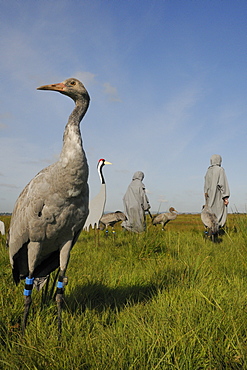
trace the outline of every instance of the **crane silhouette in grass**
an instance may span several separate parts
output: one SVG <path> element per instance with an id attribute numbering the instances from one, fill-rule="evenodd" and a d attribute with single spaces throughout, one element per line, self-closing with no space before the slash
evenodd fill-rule
<path id="1" fill-rule="evenodd" d="M 70 115 L 64 132 L 62 149 L 58 161 L 38 173 L 23 190 L 16 202 L 12 215 L 7 244 L 9 248 L 10 261 L 12 266 L 13 277 L 16 284 L 22 279 L 26 279 L 24 293 L 24 305 L 23 332 L 25 328 L 31 303 L 31 295 L 34 283 L 38 286 L 55 269 L 60 268 L 57 286 L 56 297 L 58 312 L 58 328 L 61 333 L 61 317 L 64 289 L 67 279 L 65 275 L 69 260 L 71 250 L 76 242 L 88 215 L 88 203 L 89 199 L 88 184 L 88 165 L 82 142 L 80 130 L 80 123 L 88 108 L 90 100 L 89 94 L 82 83 L 74 78 L 70 78 L 60 83 L 42 86 L 37 90 L 47 90 L 59 92 L 73 99 L 75 103 L 75 107 Z"/>
<path id="2" fill-rule="evenodd" d="M 175 220 L 178 212 L 172 207 L 170 207 L 169 210 L 169 212 L 167 212 L 159 214 L 152 219 L 153 226 L 154 225 L 161 224 L 162 226 L 162 230 L 164 230 L 165 225 L 172 220 Z"/>
<path id="3" fill-rule="evenodd" d="M 127 219 L 126 215 L 122 212 L 121 211 L 117 211 L 115 212 L 107 213 L 103 215 L 100 219 L 99 226 L 100 230 L 102 230 L 106 229 L 106 234 L 108 231 L 108 227 L 111 226 L 113 231 L 114 231 L 114 227 L 116 223 L 127 220 Z"/>

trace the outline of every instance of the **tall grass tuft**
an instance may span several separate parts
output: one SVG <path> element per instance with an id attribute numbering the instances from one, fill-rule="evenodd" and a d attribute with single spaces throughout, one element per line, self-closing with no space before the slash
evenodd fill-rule
<path id="1" fill-rule="evenodd" d="M 203 227 L 200 221 L 200 215 L 181 215 L 163 231 L 159 226 L 155 227 L 149 224 L 146 232 L 139 235 L 125 232 L 118 226 L 115 234 L 92 230 L 88 233 L 83 231 L 71 254 L 70 264 L 67 273 L 69 280 L 65 293 L 65 304 L 63 312 L 63 328 L 61 340 L 57 340 L 56 305 L 53 299 L 41 308 L 41 294 L 35 291 L 26 333 L 22 336 L 20 327 L 23 310 L 23 284 L 17 287 L 13 284 L 7 251 L 5 245 L 5 237 L 0 236 L 0 281 L 1 287 L 0 310 L 0 369 L 119 369 L 123 370 L 178 369 L 184 370 L 199 369 L 215 370 L 232 369 L 247 369 L 247 331 L 246 327 L 247 301 L 247 215 L 229 215 L 225 236 L 221 236 L 219 243 L 213 243 L 203 238 Z"/>

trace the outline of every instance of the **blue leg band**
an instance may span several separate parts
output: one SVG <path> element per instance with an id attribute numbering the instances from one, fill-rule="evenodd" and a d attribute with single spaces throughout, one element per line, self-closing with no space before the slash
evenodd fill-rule
<path id="1" fill-rule="evenodd" d="M 30 278 L 26 277 L 25 283 L 28 285 L 33 285 L 34 278 Z"/>
<path id="2" fill-rule="evenodd" d="M 30 296 L 32 293 L 33 284 L 34 278 L 29 278 L 27 277 L 25 281 L 25 286 L 23 295 L 24 294 L 26 296 Z"/>
<path id="3" fill-rule="evenodd" d="M 30 296 L 32 293 L 32 289 L 30 290 L 24 289 L 23 295 L 24 294 L 26 296 Z"/>
<path id="4" fill-rule="evenodd" d="M 59 281 L 58 280 L 57 287 L 58 288 L 62 289 L 63 287 L 63 282 Z"/>

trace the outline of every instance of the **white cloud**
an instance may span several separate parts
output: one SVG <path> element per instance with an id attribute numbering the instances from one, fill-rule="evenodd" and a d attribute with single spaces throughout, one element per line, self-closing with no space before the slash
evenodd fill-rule
<path id="1" fill-rule="evenodd" d="M 109 101 L 121 102 L 121 100 L 119 97 L 118 93 L 117 88 L 113 86 L 108 82 L 102 83 L 97 77 L 97 75 L 91 72 L 87 71 L 81 71 L 75 73 L 75 77 L 82 81 L 83 83 L 87 88 L 93 85 L 97 85 L 101 87 L 102 85 L 104 94 L 111 100 Z"/>
<path id="2" fill-rule="evenodd" d="M 104 93 L 108 96 L 111 101 L 121 102 L 121 99 L 120 99 L 116 88 L 111 85 L 111 84 L 107 82 L 103 84 L 104 89 Z"/>
<path id="3" fill-rule="evenodd" d="M 84 71 L 80 71 L 75 73 L 75 78 L 76 78 L 84 83 L 86 87 L 96 83 L 96 75 L 91 72 Z"/>

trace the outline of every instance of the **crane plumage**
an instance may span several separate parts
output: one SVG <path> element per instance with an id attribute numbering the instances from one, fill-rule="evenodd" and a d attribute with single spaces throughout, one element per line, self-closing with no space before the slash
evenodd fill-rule
<path id="1" fill-rule="evenodd" d="M 102 216 L 104 212 L 105 205 L 106 199 L 106 186 L 104 177 L 103 173 L 103 169 L 104 165 L 112 164 L 104 159 L 100 159 L 97 165 L 97 169 L 99 176 L 101 184 L 100 192 L 89 202 L 89 214 L 87 219 L 86 220 L 84 227 L 85 230 L 89 231 L 90 227 L 93 229 L 99 227 L 99 221 Z"/>
<path id="2" fill-rule="evenodd" d="M 34 280 L 43 279 L 58 267 L 60 268 L 56 298 L 58 306 L 58 325 L 61 330 L 61 308 L 63 297 L 65 276 L 71 249 L 77 240 L 88 215 L 88 203 L 89 199 L 88 182 L 88 166 L 86 156 L 83 147 L 79 125 L 88 108 L 90 100 L 89 94 L 82 83 L 74 78 L 69 78 L 61 83 L 42 86 L 37 90 L 46 90 L 57 91 L 68 96 L 74 100 L 75 106 L 69 117 L 63 136 L 63 146 L 58 161 L 38 173 L 24 189 L 17 200 L 12 214 L 8 240 L 9 252 L 14 281 L 17 285 L 20 280 L 26 278 L 26 284 L 24 292 L 25 300 L 25 306 L 23 324 L 25 330 L 29 308 L 31 303 L 31 294 Z"/>
<path id="3" fill-rule="evenodd" d="M 120 221 L 124 221 L 128 218 L 126 216 L 123 212 L 119 211 L 115 211 L 117 212 L 108 213 L 103 215 L 100 219 L 99 226 L 100 230 L 104 230 L 106 227 L 106 231 L 110 225 L 113 228 L 116 223 Z"/>
<path id="4" fill-rule="evenodd" d="M 153 225 L 161 224 L 162 226 L 162 230 L 164 230 L 164 227 L 169 221 L 174 220 L 176 219 L 178 211 L 177 211 L 172 207 L 170 207 L 169 210 L 169 212 L 158 214 L 158 215 L 154 217 L 152 221 Z"/>

